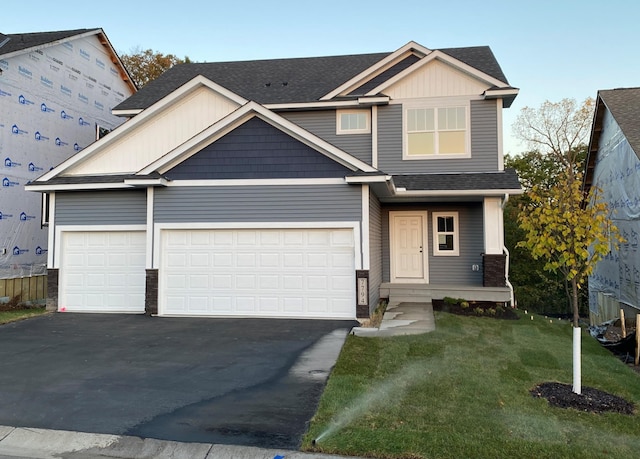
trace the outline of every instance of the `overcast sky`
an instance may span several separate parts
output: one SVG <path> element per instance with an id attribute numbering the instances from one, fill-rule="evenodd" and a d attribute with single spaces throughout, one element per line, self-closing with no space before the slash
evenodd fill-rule
<path id="1" fill-rule="evenodd" d="M 640 36 L 637 31 L 640 14 L 640 2 L 633 0 L 541 0 L 531 1 L 475 0 L 439 1 L 318 0 L 310 2 L 300 0 L 254 1 L 166 2 L 162 0 L 112 1 L 107 2 L 30 0 L 28 4 L 29 14 L 1 14 L 0 33 L 38 32 L 82 28 L 103 28 L 118 53 L 128 53 L 136 48 L 151 49 L 202 62 L 300 57 L 394 51 L 412 40 L 430 49 L 487 45 L 491 47 L 511 85 L 521 89 L 512 107 L 504 111 L 505 153 L 520 153 L 526 149 L 511 136 L 511 125 L 524 106 L 538 107 L 544 100 L 558 101 L 564 98 L 573 98 L 579 101 L 596 96 L 598 89 L 640 86 Z"/>

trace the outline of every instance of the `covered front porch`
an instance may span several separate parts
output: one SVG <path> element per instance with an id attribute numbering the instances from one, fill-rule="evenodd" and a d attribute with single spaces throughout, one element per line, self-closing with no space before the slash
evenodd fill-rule
<path id="1" fill-rule="evenodd" d="M 383 282 L 380 286 L 379 292 L 381 299 L 387 299 L 389 303 L 414 302 L 429 302 L 434 299 L 442 299 L 446 297 L 461 298 L 470 301 L 512 302 L 512 292 L 510 288 L 506 286 L 501 287 L 467 286 L 463 285 L 441 284 L 407 283 Z"/>

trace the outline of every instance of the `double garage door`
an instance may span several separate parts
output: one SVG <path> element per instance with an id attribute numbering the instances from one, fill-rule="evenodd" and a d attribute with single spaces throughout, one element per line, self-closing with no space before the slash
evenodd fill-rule
<path id="1" fill-rule="evenodd" d="M 353 229 L 231 229 L 161 230 L 159 257 L 159 315 L 194 316 L 326 318 L 355 318 L 355 278 Z M 65 292 L 67 310 L 127 312 L 144 312 L 145 232 L 64 233 L 61 273 L 61 287 Z"/>

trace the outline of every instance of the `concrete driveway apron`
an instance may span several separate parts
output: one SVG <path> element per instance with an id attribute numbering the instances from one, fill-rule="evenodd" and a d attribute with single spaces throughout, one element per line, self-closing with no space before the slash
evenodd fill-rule
<path id="1" fill-rule="evenodd" d="M 110 434 L 122 434 L 167 440 L 296 449 L 316 408 L 330 370 L 354 321 L 257 319 L 162 318 L 134 315 L 78 314 L 58 313 L 0 326 L 0 425 Z"/>

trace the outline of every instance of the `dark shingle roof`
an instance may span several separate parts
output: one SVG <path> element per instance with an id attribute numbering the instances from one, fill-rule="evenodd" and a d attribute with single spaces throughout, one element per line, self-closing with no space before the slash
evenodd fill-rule
<path id="1" fill-rule="evenodd" d="M 396 187 L 402 187 L 409 191 L 412 190 L 430 191 L 489 190 L 519 190 L 521 188 L 515 169 L 506 169 L 501 172 L 467 173 L 434 174 L 412 175 L 394 175 L 393 178 Z"/>
<path id="2" fill-rule="evenodd" d="M 77 29 L 75 30 L 58 31 L 48 32 L 27 33 L 19 34 L 0 34 L 0 44 L 4 41 L 2 37 L 9 38 L 9 39 L 0 49 L 0 55 L 8 54 L 13 52 L 40 46 L 60 40 L 99 29 Z"/>
<path id="3" fill-rule="evenodd" d="M 147 108 L 198 75 L 202 75 L 229 90 L 249 100 L 264 104 L 311 102 L 318 100 L 353 77 L 364 71 L 391 53 L 377 53 L 353 55 L 229 62 L 183 64 L 175 66 L 114 108 L 116 110 L 134 110 Z M 490 48 L 486 46 L 466 48 L 448 48 L 441 51 L 504 82 L 508 83 Z"/>
<path id="4" fill-rule="evenodd" d="M 173 67 L 116 107 L 115 110 L 140 109 L 148 107 L 198 75 L 202 75 L 229 90 L 245 98 L 262 104 L 306 102 L 317 100 L 338 86 L 385 57 L 388 53 L 345 56 L 283 59 L 233 62 L 181 64 Z"/>
<path id="5" fill-rule="evenodd" d="M 508 84 L 508 81 L 502 70 L 489 46 L 478 46 L 476 47 L 452 48 L 439 49 L 443 52 L 503 82 Z"/>
<path id="6" fill-rule="evenodd" d="M 609 110 L 612 114 L 635 153 L 640 156 L 640 88 L 621 88 L 623 89 L 603 90 L 599 91 L 599 95 Z"/>

